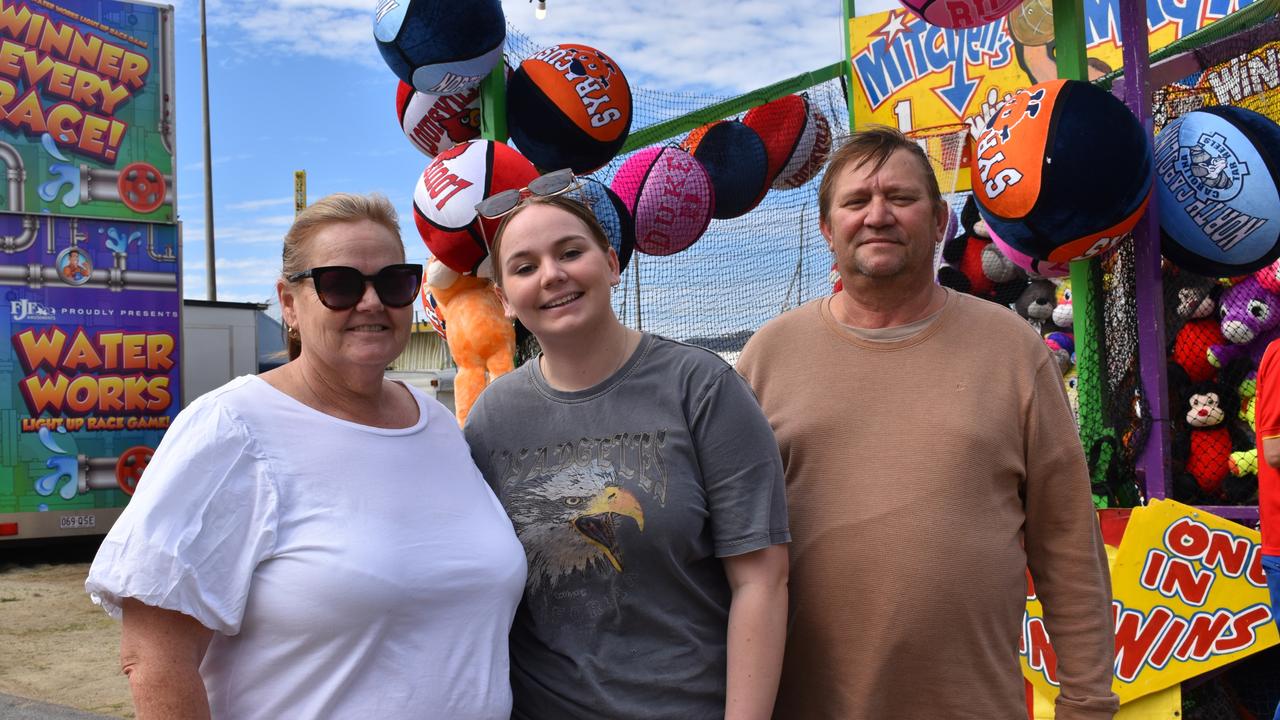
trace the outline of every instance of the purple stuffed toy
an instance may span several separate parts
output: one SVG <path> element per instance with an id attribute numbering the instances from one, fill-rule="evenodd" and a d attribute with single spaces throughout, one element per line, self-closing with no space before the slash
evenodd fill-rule
<path id="1" fill-rule="evenodd" d="M 1211 346 L 1208 351 L 1208 361 L 1220 369 L 1239 357 L 1250 357 L 1256 367 L 1268 344 L 1280 335 L 1280 296 L 1264 288 L 1257 278 L 1252 275 L 1224 291 L 1219 304 L 1222 334 L 1229 344 Z"/>

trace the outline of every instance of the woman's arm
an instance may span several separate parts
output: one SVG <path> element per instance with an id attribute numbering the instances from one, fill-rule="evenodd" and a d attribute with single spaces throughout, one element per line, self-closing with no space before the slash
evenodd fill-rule
<path id="1" fill-rule="evenodd" d="M 192 720 L 207 720 L 210 716 L 207 694 L 198 670 L 214 632 L 188 615 L 147 605 L 131 598 L 125 598 L 122 603 L 123 615 L 121 649 L 121 664 L 123 672 L 128 676 L 138 720 L 165 720 L 173 718 L 188 718 Z"/>
<path id="2" fill-rule="evenodd" d="M 725 720 L 766 720 L 771 717 L 777 692 L 784 650 L 788 605 L 788 553 L 786 545 L 774 545 L 741 555 L 722 558 L 732 594 L 728 628 L 728 660 L 726 706 Z"/>

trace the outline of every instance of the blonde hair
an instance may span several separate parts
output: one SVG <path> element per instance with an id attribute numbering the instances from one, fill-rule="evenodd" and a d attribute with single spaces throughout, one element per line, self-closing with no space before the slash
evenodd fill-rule
<path id="1" fill-rule="evenodd" d="M 325 196 L 299 213 L 284 237 L 282 256 L 282 277 L 308 269 L 307 246 L 310 240 L 323 229 L 331 225 L 369 220 L 389 231 L 401 249 L 402 260 L 404 258 L 397 213 L 391 203 L 383 194 L 373 193 L 366 195 L 340 192 Z M 295 359 L 301 354 L 302 340 L 295 328 L 289 328 L 286 324 L 286 341 L 289 361 Z"/>

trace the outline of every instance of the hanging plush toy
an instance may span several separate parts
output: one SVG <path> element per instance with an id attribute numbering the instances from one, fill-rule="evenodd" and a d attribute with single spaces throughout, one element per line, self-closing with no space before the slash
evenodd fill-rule
<path id="1" fill-rule="evenodd" d="M 1056 302 L 1052 316 L 1053 324 L 1066 332 L 1073 332 L 1073 323 L 1074 319 L 1070 278 L 1063 278 L 1054 281 L 1057 286 L 1056 297 Z"/>
<path id="2" fill-rule="evenodd" d="M 1176 334 L 1169 359 L 1185 372 L 1190 382 L 1201 382 L 1211 379 L 1218 370 L 1210 361 L 1210 348 L 1225 343 L 1219 322 L 1215 318 L 1206 317 L 1187 322 Z"/>
<path id="3" fill-rule="evenodd" d="M 1235 427 L 1234 422 L 1239 409 L 1239 398 L 1233 388 L 1226 383 L 1215 381 L 1207 381 L 1183 386 L 1179 396 L 1182 402 L 1172 410 L 1171 417 L 1183 419 L 1174 436 L 1173 453 L 1175 461 L 1181 461 L 1182 472 L 1175 473 L 1174 482 L 1175 499 L 1194 504 L 1202 504 L 1219 500 L 1223 497 L 1224 482 L 1230 475 L 1230 455 L 1247 442 Z"/>
<path id="4" fill-rule="evenodd" d="M 1073 335 L 1062 332 L 1052 332 L 1045 336 L 1045 342 L 1064 377 L 1075 367 L 1075 348 Z"/>
<path id="5" fill-rule="evenodd" d="M 1014 302 L 1014 310 L 1039 332 L 1045 334 L 1058 330 L 1053 322 L 1056 299 L 1057 289 L 1052 281 L 1041 278 L 1035 278 L 1028 282 Z"/>
<path id="6" fill-rule="evenodd" d="M 941 285 L 1007 306 L 1013 303 L 1026 284 L 1027 274 L 1003 255 L 993 243 L 985 223 L 981 218 L 971 196 L 962 210 L 960 220 L 963 231 L 945 243 L 942 252 L 942 258 L 946 264 L 938 270 L 938 281 Z"/>
<path id="7" fill-rule="evenodd" d="M 1280 296 L 1266 289 L 1256 276 L 1248 276 L 1223 292 L 1219 305 L 1221 332 L 1227 343 L 1210 347 L 1208 359 L 1215 367 L 1222 368 L 1237 358 L 1249 357 L 1256 368 L 1269 342 L 1280 336 Z"/>
<path id="8" fill-rule="evenodd" d="M 515 333 L 512 323 L 505 316 L 491 279 L 459 274 L 432 257 L 428 264 L 426 283 L 429 291 L 436 301 L 438 311 L 447 328 L 446 342 L 458 370 L 454 383 L 455 411 L 459 424 L 463 424 L 475 400 L 490 381 L 514 369 Z"/>
<path id="9" fill-rule="evenodd" d="M 1229 469 L 1232 475 L 1224 481 L 1224 496 L 1228 503 L 1235 504 L 1251 504 L 1256 501 L 1258 462 L 1258 449 L 1255 441 L 1248 447 L 1231 453 L 1229 460 Z M 1247 369 L 1244 379 L 1236 386 L 1241 400 L 1241 407 L 1238 414 L 1238 419 L 1249 428 L 1251 436 L 1256 438 L 1256 418 L 1255 414 L 1257 379 L 1255 370 Z"/>

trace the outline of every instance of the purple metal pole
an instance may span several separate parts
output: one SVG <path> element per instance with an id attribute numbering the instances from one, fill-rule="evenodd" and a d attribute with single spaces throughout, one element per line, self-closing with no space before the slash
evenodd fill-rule
<path id="1" fill-rule="evenodd" d="M 1166 342 L 1157 201 L 1154 192 L 1146 212 L 1134 230 L 1140 375 L 1143 391 L 1151 421 L 1151 428 L 1147 441 L 1138 458 L 1137 469 L 1149 501 L 1167 497 L 1169 484 L 1170 429 L 1167 402 Z M 1149 56 L 1147 5 L 1141 0 L 1121 0 L 1119 4 L 1124 68 L 1123 81 L 1125 102 L 1151 137 L 1153 129 L 1148 82 Z"/>

